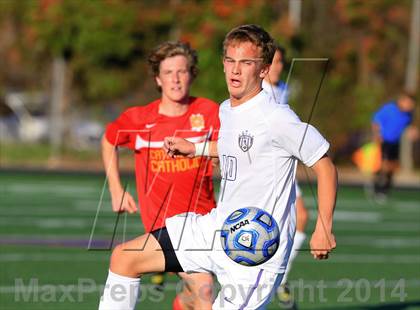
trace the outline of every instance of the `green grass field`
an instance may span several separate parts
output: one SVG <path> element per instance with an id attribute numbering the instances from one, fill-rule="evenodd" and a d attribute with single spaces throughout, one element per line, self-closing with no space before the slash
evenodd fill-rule
<path id="1" fill-rule="evenodd" d="M 110 211 L 109 196 L 106 190 L 101 200 L 104 183 L 104 177 L 50 174 L 0 172 L 0 309 L 95 309 L 106 277 L 110 252 L 106 250 L 112 239 L 117 216 Z M 290 278 L 292 289 L 300 309 L 420 309 L 420 191 L 396 190 L 386 205 L 377 205 L 365 197 L 364 188 L 340 186 L 335 219 L 335 231 L 338 247 L 328 261 L 316 262 L 308 252 L 302 251 L 295 262 Z M 142 294 L 138 309 L 171 309 L 172 298 L 179 287 L 175 276 L 168 276 L 168 284 L 164 293 L 155 292 L 150 286 L 148 276 L 142 283 Z M 141 233 L 143 229 L 138 215 L 122 216 L 118 220 L 115 242 L 128 239 Z M 305 201 L 312 214 L 308 232 L 312 230 L 316 213 L 316 208 L 308 186 L 303 186 Z M 98 250 L 86 250 L 92 231 L 92 243 Z M 279 309 L 278 301 L 274 300 L 268 309 Z M 98 206 L 100 206 L 96 226 L 92 230 Z M 134 182 L 130 179 L 129 191 L 134 192 Z M 305 248 L 309 248 L 307 239 Z"/>

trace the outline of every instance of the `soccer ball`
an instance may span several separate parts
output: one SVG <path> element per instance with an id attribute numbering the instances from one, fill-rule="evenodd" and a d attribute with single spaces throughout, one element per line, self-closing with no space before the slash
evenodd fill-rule
<path id="1" fill-rule="evenodd" d="M 230 259 L 242 265 L 249 266 L 255 266 L 263 263 L 270 259 L 275 253 L 279 245 L 280 237 L 279 229 L 277 224 L 273 217 L 265 211 L 255 207 L 246 207 L 237 210 L 230 214 L 224 222 L 222 227 L 221 236 L 221 241 L 224 251 Z"/>

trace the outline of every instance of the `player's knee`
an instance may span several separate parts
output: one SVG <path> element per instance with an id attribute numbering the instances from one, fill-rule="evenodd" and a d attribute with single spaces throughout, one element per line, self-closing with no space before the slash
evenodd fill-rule
<path id="1" fill-rule="evenodd" d="M 308 220 L 309 216 L 309 212 L 308 211 L 306 208 L 302 208 L 301 212 L 302 222 L 304 222 L 306 224 Z"/>
<path id="2" fill-rule="evenodd" d="M 213 289 L 212 284 L 206 283 L 207 284 L 202 284 L 199 288 L 198 292 L 198 296 L 197 296 L 200 300 L 200 302 L 206 301 L 208 302 L 212 300 L 213 296 Z"/>
<path id="3" fill-rule="evenodd" d="M 124 256 L 124 252 L 123 247 L 122 245 L 118 245 L 113 249 L 110 261 L 110 264 L 111 270 L 116 269 L 116 267 L 123 265 L 125 261 Z"/>
<path id="4" fill-rule="evenodd" d="M 297 217 L 297 222 L 296 229 L 299 231 L 304 231 L 308 221 L 309 217 L 309 213 L 306 208 L 300 208 Z"/>
<path id="5" fill-rule="evenodd" d="M 135 262 L 134 257 L 130 251 L 126 251 L 124 244 L 120 244 L 115 247 L 112 253 L 110 263 L 110 270 L 117 273 L 122 275 L 133 276 L 138 276 L 141 274 L 135 271 Z"/>

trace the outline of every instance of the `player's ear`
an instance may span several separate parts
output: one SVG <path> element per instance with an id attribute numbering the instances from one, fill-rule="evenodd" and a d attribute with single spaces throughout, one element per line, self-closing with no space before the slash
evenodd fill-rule
<path id="1" fill-rule="evenodd" d="M 260 71 L 260 75 L 259 73 L 260 78 L 264 79 L 268 73 L 270 68 L 270 65 L 263 65 Z"/>
<path id="2" fill-rule="evenodd" d="M 155 76 L 155 80 L 158 86 L 161 87 L 162 87 L 162 82 L 160 78 L 158 77 L 160 76 Z"/>

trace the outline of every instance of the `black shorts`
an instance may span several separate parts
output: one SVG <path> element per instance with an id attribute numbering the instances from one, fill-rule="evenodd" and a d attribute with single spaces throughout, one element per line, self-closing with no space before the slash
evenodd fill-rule
<path id="1" fill-rule="evenodd" d="M 151 233 L 156 239 L 159 243 L 162 250 L 164 254 L 165 260 L 165 272 L 184 272 L 178 260 L 176 255 L 168 233 L 166 227 L 164 227 L 153 231 Z"/>
<path id="2" fill-rule="evenodd" d="M 399 142 L 395 143 L 386 142 L 382 142 L 381 146 L 382 158 L 384 160 L 398 161 L 399 159 L 399 154 L 400 146 Z"/>

